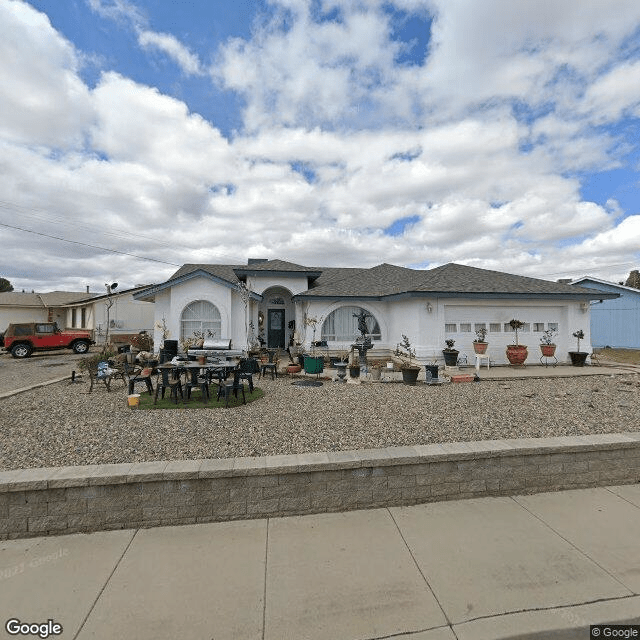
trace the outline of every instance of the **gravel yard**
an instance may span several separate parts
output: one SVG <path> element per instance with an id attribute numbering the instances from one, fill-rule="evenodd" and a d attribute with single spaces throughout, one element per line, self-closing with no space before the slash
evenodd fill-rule
<path id="1" fill-rule="evenodd" d="M 125 391 L 120 381 L 113 382 L 111 394 L 102 386 L 88 395 L 88 384 L 59 383 L 0 400 L 0 470 L 22 468 L 179 459 L 193 459 L 342 450 L 458 441 L 633 431 L 640 430 L 640 376 L 633 374 L 562 378 L 532 379 L 409 387 L 399 384 L 340 385 L 327 381 L 318 388 L 292 386 L 290 377 L 258 381 L 266 396 L 251 404 L 230 410 L 198 408 L 196 403 L 179 410 L 133 411 L 127 408 Z"/>

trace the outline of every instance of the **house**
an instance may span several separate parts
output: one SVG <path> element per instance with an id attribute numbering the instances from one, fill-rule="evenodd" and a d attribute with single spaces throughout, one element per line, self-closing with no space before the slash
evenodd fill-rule
<path id="1" fill-rule="evenodd" d="M 109 294 L 97 295 L 88 298 L 85 293 L 84 298 L 65 305 L 65 326 L 69 328 L 79 328 L 91 330 L 97 343 L 104 343 L 108 328 L 110 341 L 118 342 L 119 337 L 126 342 L 126 338 L 143 330 L 151 332 L 154 322 L 154 305 L 148 301 L 134 299 L 134 294 L 149 288 L 148 284 L 121 291 L 113 291 Z"/>
<path id="2" fill-rule="evenodd" d="M 584 349 L 590 351 L 589 314 L 591 300 L 618 296 L 564 284 L 470 267 L 451 263 L 430 270 L 418 270 L 387 264 L 364 268 L 309 267 L 279 260 L 250 259 L 246 265 L 185 264 L 166 281 L 135 293 L 133 298 L 155 302 L 155 345 L 161 344 L 162 336 L 158 326 L 164 323 L 171 339 L 191 337 L 195 331 L 209 331 L 218 337 L 230 338 L 235 348 L 248 349 L 260 335 L 269 347 L 280 348 L 299 343 L 308 349 L 313 341 L 326 340 L 330 353 L 349 349 L 358 335 L 356 316 L 363 308 L 369 316 L 366 321 L 373 344 L 372 357 L 390 355 L 404 335 L 408 336 L 421 362 L 441 360 L 445 339 L 455 339 L 458 350 L 471 356 L 476 329 L 486 327 L 491 359 L 498 364 L 506 363 L 505 347 L 514 341 L 509 321 L 515 317 L 526 324 L 519 332 L 519 343 L 529 345 L 530 363 L 539 359 L 538 343 L 543 331 L 550 328 L 556 330 L 557 358 L 563 361 L 574 346 L 573 332 L 581 328 L 585 332 Z"/>
<path id="3" fill-rule="evenodd" d="M 66 328 L 66 304 L 91 297 L 88 292 L 74 292 L 56 291 L 45 293 L 13 292 L 0 292 L 0 332 L 4 332 L 9 324 L 27 322 L 57 322 L 61 328 Z"/>
<path id="4" fill-rule="evenodd" d="M 619 295 L 613 299 L 602 296 L 594 295 L 594 299 L 591 304 L 591 342 L 593 347 L 601 348 L 607 346 L 618 348 L 640 349 L 640 289 L 610 282 L 589 276 L 585 276 L 572 282 L 571 285 L 593 290 L 595 294 L 599 292 L 609 294 L 614 293 Z"/>

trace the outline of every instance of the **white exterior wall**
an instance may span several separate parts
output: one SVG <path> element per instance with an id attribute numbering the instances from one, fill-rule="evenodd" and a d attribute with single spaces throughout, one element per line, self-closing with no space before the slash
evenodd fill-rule
<path id="1" fill-rule="evenodd" d="M 544 300 L 489 300 L 485 301 L 457 299 L 441 299 L 438 310 L 440 336 L 439 349 L 444 348 L 444 339 L 451 338 L 456 341 L 455 348 L 467 356 L 469 363 L 474 361 L 473 341 L 476 336 L 473 325 L 477 323 L 486 323 L 488 330 L 490 323 L 500 323 L 502 331 L 495 333 L 488 332 L 486 340 L 489 344 L 487 352 L 496 364 L 508 364 L 505 353 L 507 345 L 515 343 L 515 333 L 504 331 L 504 324 L 514 318 L 530 324 L 529 331 L 518 330 L 518 343 L 528 347 L 528 362 L 532 364 L 539 362 L 541 353 L 539 348 L 542 332 L 533 332 L 533 323 L 544 323 L 546 329 L 550 322 L 558 323 L 558 332 L 553 341 L 557 345 L 556 356 L 559 362 L 569 361 L 568 351 L 575 351 L 577 345 L 572 333 L 580 329 L 584 331 L 585 339 L 581 341 L 580 351 L 591 352 L 589 306 L 585 305 L 586 311 L 581 311 L 581 304 L 573 301 L 563 301 L 551 302 Z M 445 323 L 457 323 L 457 332 L 445 334 Z M 468 323 L 472 325 L 470 332 L 460 332 L 460 323 Z"/>
<path id="2" fill-rule="evenodd" d="M 48 316 L 47 309 L 43 307 L 11 307 L 0 309 L 0 332 L 4 332 L 7 328 L 9 324 L 15 323 L 38 322 L 47 322 Z"/>
<path id="3" fill-rule="evenodd" d="M 257 276 L 251 276 L 247 277 L 247 285 L 250 290 L 256 293 L 262 294 L 267 289 L 271 287 L 281 287 L 286 289 L 294 295 L 308 290 L 308 278 L 305 276 L 299 277 L 295 276 L 283 276 L 277 277 L 270 275 L 269 277 Z"/>
<path id="4" fill-rule="evenodd" d="M 586 337 L 581 342 L 580 351 L 591 352 L 589 307 L 573 301 L 562 300 L 550 302 L 543 300 L 485 300 L 453 298 L 408 298 L 390 302 L 350 301 L 314 301 L 300 305 L 299 314 L 303 318 L 303 308 L 310 315 L 324 318 L 339 306 L 361 306 L 374 315 L 380 324 L 382 339 L 374 342 L 374 349 L 394 349 L 405 334 L 416 352 L 416 359 L 423 364 L 436 359 L 443 362 L 442 352 L 447 338 L 452 338 L 456 341 L 455 348 L 467 356 L 468 364 L 474 364 L 473 340 L 476 336 L 473 327 L 474 323 L 499 323 L 502 329 L 513 318 L 529 323 L 531 329 L 527 332 L 519 331 L 519 343 L 527 346 L 529 354 L 527 362 L 533 364 L 538 363 L 541 353 L 539 347 L 542 332 L 533 332 L 533 323 L 544 323 L 546 329 L 549 322 L 558 323 L 558 333 L 553 340 L 557 344 L 556 356 L 559 362 L 569 361 L 568 351 L 575 351 L 577 346 L 573 333 L 582 328 Z M 499 333 L 488 333 L 486 339 L 489 343 L 488 352 L 495 364 L 508 364 L 505 353 L 507 345 L 514 343 L 514 334 L 503 330 Z M 445 323 L 456 323 L 458 330 L 454 335 L 445 333 Z M 330 350 L 348 348 L 348 344 L 329 342 Z M 460 323 L 472 323 L 471 332 L 460 333 Z M 309 327 L 303 344 L 308 347 L 313 336 Z M 315 339 L 320 339 L 320 322 Z"/>
<path id="5" fill-rule="evenodd" d="M 156 294 L 155 298 L 154 329 L 154 344 L 158 349 L 162 342 L 161 332 L 155 325 L 162 322 L 163 316 L 170 334 L 168 339 L 180 340 L 181 325 L 180 320 L 183 310 L 189 303 L 199 300 L 205 300 L 215 305 L 220 313 L 221 319 L 221 334 L 216 338 L 232 338 L 232 349 L 242 349 L 246 348 L 244 309 L 239 294 L 228 287 L 216 283 L 205 277 L 197 277 L 171 287 Z"/>

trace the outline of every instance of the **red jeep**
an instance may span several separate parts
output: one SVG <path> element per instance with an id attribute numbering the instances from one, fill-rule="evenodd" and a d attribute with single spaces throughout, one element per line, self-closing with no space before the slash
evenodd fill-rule
<path id="1" fill-rule="evenodd" d="M 90 332 L 85 330 L 60 330 L 56 323 L 21 323 L 17 324 L 10 324 L 3 336 L 3 347 L 11 353 L 14 358 L 27 358 L 34 350 L 46 350 L 70 348 L 76 353 L 81 354 L 86 353 L 91 345 L 96 343 L 91 338 Z"/>

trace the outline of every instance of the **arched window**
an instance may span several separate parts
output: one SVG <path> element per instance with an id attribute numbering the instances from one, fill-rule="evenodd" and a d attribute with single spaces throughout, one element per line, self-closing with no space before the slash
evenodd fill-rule
<path id="1" fill-rule="evenodd" d="M 354 306 L 344 306 L 335 310 L 327 317 L 322 326 L 321 339 L 323 340 L 343 342 L 353 342 L 357 337 L 361 335 L 358 329 L 358 320 L 356 316 L 363 311 L 370 315 L 366 319 L 367 329 L 373 340 L 381 340 L 381 333 L 378 321 L 366 310 L 360 307 Z"/>
<path id="2" fill-rule="evenodd" d="M 185 307 L 181 315 L 181 340 L 193 336 L 194 332 L 204 332 L 206 336 L 208 330 L 212 332 L 216 337 L 221 338 L 221 316 L 217 307 L 211 303 L 205 300 L 198 300 L 190 303 Z"/>

